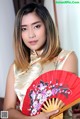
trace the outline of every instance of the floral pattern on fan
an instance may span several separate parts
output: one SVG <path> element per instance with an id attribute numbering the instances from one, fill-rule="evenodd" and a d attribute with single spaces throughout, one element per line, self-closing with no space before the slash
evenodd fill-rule
<path id="1" fill-rule="evenodd" d="M 67 85 L 63 85 L 63 83 L 58 83 L 58 81 L 57 79 L 55 84 L 52 84 L 52 81 L 48 82 L 43 82 L 42 79 L 38 85 L 33 85 L 34 89 L 35 90 L 31 90 L 29 94 L 31 103 L 30 109 L 31 113 L 31 116 L 37 114 L 39 114 L 39 110 L 41 109 L 43 103 L 50 98 L 52 97 L 50 96 L 58 96 L 59 94 L 64 95 L 67 99 L 68 97 L 71 93 L 71 91 L 68 87 Z"/>

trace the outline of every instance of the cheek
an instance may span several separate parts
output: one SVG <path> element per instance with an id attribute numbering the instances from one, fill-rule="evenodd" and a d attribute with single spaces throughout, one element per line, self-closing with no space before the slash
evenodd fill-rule
<path id="1" fill-rule="evenodd" d="M 21 36 L 23 41 L 26 42 L 27 40 L 27 35 L 24 33 L 23 32 Z"/>
<path id="2" fill-rule="evenodd" d="M 25 32 L 24 34 L 23 32 L 21 36 L 23 40 L 24 40 L 26 36 Z"/>

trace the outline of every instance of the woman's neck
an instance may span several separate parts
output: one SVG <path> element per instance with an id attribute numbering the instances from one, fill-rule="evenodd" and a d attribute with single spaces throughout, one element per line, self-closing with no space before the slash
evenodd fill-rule
<path id="1" fill-rule="evenodd" d="M 39 57 L 43 52 L 43 49 L 39 51 L 34 50 L 33 52 L 32 50 L 32 52 Z"/>

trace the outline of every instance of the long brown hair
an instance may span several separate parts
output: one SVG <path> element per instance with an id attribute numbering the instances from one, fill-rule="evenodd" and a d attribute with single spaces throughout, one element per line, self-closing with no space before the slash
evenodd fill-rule
<path id="1" fill-rule="evenodd" d="M 17 14 L 15 21 L 14 34 L 14 41 L 15 57 L 15 61 L 17 68 L 21 69 L 22 70 L 26 70 L 29 65 L 30 61 L 30 50 L 24 43 L 21 37 L 21 24 L 22 18 L 23 16 L 29 14 L 27 13 L 35 12 L 38 17 L 42 20 L 45 26 L 46 32 L 46 42 L 45 44 L 43 53 L 41 55 L 41 62 L 43 63 L 47 61 L 47 60 L 51 60 L 58 55 L 61 50 L 60 46 L 58 33 L 56 28 L 50 15 L 47 9 L 43 5 L 34 3 L 31 3 L 27 5 L 20 9 L 18 13 Z"/>

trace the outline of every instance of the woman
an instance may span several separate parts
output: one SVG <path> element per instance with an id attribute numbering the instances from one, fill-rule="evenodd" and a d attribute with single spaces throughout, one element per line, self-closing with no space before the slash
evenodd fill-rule
<path id="1" fill-rule="evenodd" d="M 26 116 L 16 109 L 16 106 L 17 96 L 20 102 L 20 109 L 22 112 L 22 108 L 24 100 L 25 95 L 27 90 L 33 81 L 34 80 L 42 74 L 51 70 L 56 70 L 54 69 L 69 71 L 73 73 L 77 74 L 77 58 L 74 52 L 73 51 L 69 51 L 63 50 L 60 48 L 60 42 L 59 44 L 58 34 L 56 30 L 55 26 L 51 17 L 48 11 L 44 6 L 36 4 L 37 3 L 32 3 L 30 4 L 29 4 L 20 9 L 16 17 L 15 23 L 14 34 L 14 42 L 15 58 L 14 63 L 11 65 L 8 76 L 7 81 L 6 91 L 4 103 L 4 110 L 7 110 L 9 113 L 9 118 L 12 119 L 24 119 L 22 118 L 29 119 L 42 119 L 40 118 L 48 119 L 53 114 L 57 113 L 59 111 L 54 111 L 47 113 L 46 114 L 42 112 L 39 114 L 35 116 Z M 63 117 L 63 115 L 62 114 L 57 117 L 58 118 L 62 119 Z"/>

